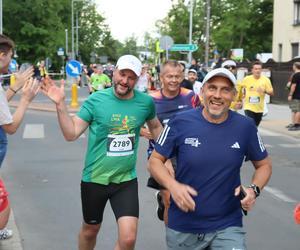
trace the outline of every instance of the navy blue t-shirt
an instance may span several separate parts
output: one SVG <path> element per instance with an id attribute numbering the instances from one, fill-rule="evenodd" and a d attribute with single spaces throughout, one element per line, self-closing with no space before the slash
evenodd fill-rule
<path id="1" fill-rule="evenodd" d="M 262 160 L 267 157 L 267 152 L 257 130 L 256 126 L 250 119 L 235 112 L 229 111 L 229 116 L 223 123 L 217 124 L 208 122 L 202 115 L 202 108 L 197 108 L 177 114 L 166 126 L 157 141 L 155 148 L 156 151 L 167 158 L 177 156 L 177 167 L 175 175 L 177 180 L 194 188 L 199 194 L 194 198 L 196 205 L 195 211 L 186 213 L 179 209 L 172 199 L 169 211 L 169 227 L 177 231 L 189 233 L 206 233 L 226 228 L 230 226 L 242 226 L 242 216 L 239 198 L 234 196 L 235 188 L 240 185 L 240 169 L 245 158 L 252 161 L 257 161 Z"/>
<path id="2" fill-rule="evenodd" d="M 172 117 L 177 113 L 181 112 L 200 106 L 200 99 L 198 95 L 197 95 L 191 90 L 184 88 L 180 88 L 180 91 L 178 95 L 172 98 L 169 98 L 163 95 L 162 90 L 158 90 L 150 93 L 154 101 L 156 109 L 156 113 L 157 117 L 163 126 L 167 124 L 170 118 Z M 149 140 L 148 155 L 149 158 L 154 148 L 155 142 L 154 140 Z"/>

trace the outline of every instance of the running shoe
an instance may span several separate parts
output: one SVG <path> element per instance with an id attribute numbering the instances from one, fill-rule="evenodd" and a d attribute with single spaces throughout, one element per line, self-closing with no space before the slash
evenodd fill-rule
<path id="1" fill-rule="evenodd" d="M 13 235 L 13 231 L 6 228 L 5 228 L 1 230 L 0 231 L 0 240 L 3 240 L 11 238 Z"/>
<path id="2" fill-rule="evenodd" d="M 162 197 L 159 190 L 158 192 L 157 190 L 156 194 L 157 204 L 158 202 L 157 211 L 157 215 L 159 219 L 159 220 L 163 221 L 164 219 L 164 213 L 165 207 L 163 202 Z"/>
<path id="3" fill-rule="evenodd" d="M 295 124 L 291 123 L 287 125 L 286 128 L 290 128 L 294 126 L 294 125 Z"/>

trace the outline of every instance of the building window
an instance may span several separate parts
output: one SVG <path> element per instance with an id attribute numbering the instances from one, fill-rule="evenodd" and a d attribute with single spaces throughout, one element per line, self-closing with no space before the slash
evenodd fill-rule
<path id="1" fill-rule="evenodd" d="M 278 46 L 278 62 L 282 62 L 282 45 L 281 42 Z"/>
<path id="2" fill-rule="evenodd" d="M 294 0 L 294 25 L 299 25 L 300 23 L 300 0 Z"/>
<path id="3" fill-rule="evenodd" d="M 293 43 L 291 44 L 292 54 L 292 59 L 299 55 L 299 43 Z"/>

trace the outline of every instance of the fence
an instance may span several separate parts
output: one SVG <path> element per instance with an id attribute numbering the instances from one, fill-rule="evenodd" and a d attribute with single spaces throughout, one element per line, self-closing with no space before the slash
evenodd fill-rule
<path id="1" fill-rule="evenodd" d="M 263 64 L 263 69 L 268 69 L 270 72 L 270 78 L 273 86 L 274 92 L 274 96 L 271 97 L 271 102 L 274 103 L 287 103 L 287 99 L 288 91 L 286 87 L 288 80 L 292 74 L 293 72 L 292 70 L 294 61 L 295 62 L 300 62 L 300 58 L 299 58 L 286 62 L 276 62 L 271 59 L 267 61 L 267 62 Z M 238 68 L 244 68 L 248 69 L 248 72 L 251 72 L 251 63 L 249 62 L 244 62 L 237 64 Z"/>

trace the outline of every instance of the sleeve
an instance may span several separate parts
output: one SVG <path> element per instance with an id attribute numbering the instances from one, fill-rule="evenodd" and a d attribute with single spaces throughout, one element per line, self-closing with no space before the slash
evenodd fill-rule
<path id="1" fill-rule="evenodd" d="M 93 112 L 94 108 L 93 101 L 92 102 L 93 95 L 89 95 L 91 96 L 85 101 L 84 102 L 80 109 L 77 113 L 76 115 L 83 120 L 88 123 L 90 123 L 92 121 L 94 117 L 94 113 Z"/>
<path id="2" fill-rule="evenodd" d="M 167 158 L 171 158 L 175 155 L 176 147 L 176 141 L 178 133 L 176 131 L 176 118 L 174 118 L 169 121 L 164 128 L 161 133 L 156 142 L 155 146 L 155 150 L 160 154 Z"/>
<path id="3" fill-rule="evenodd" d="M 149 114 L 147 118 L 146 117 L 146 121 L 149 120 L 151 120 L 155 118 L 156 114 L 156 110 L 154 102 L 152 97 L 148 96 L 150 97 L 149 100 Z"/>
<path id="4" fill-rule="evenodd" d="M 2 125 L 9 124 L 13 122 L 12 116 L 10 112 L 8 104 L 5 93 L 4 91 L 0 90 L 0 125 Z"/>
<path id="5" fill-rule="evenodd" d="M 250 128 L 249 135 L 247 152 L 246 156 L 246 160 L 257 161 L 262 160 L 268 156 L 268 154 L 264 144 L 261 137 L 260 136 L 256 127 L 253 123 Z"/>
<path id="6" fill-rule="evenodd" d="M 266 78 L 266 85 L 265 89 L 268 91 L 273 91 L 273 88 L 271 82 L 269 78 Z"/>
<path id="7" fill-rule="evenodd" d="M 294 84 L 299 84 L 300 80 L 300 74 L 294 74 L 292 78 L 292 79 L 291 83 Z"/>
<path id="8" fill-rule="evenodd" d="M 193 108 L 199 107 L 201 104 L 201 103 L 199 95 L 194 93 L 194 94 L 191 99 L 191 103 Z"/>

